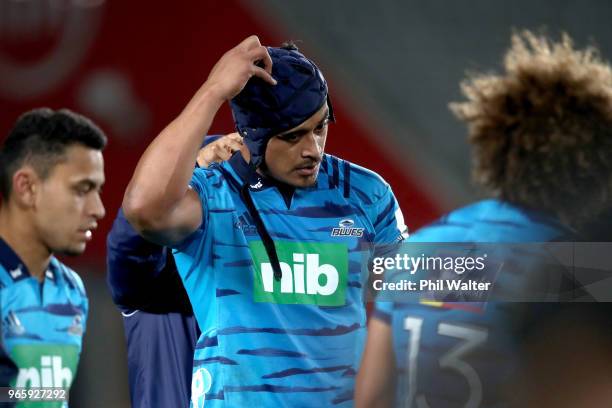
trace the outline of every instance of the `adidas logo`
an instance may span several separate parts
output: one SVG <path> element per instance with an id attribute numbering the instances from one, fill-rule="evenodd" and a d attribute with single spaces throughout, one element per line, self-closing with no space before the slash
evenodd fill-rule
<path id="1" fill-rule="evenodd" d="M 249 214 L 246 212 L 239 216 L 237 221 L 234 223 L 234 227 L 242 230 L 245 235 L 257 235 L 257 228 L 253 225 L 254 223 Z"/>
<path id="2" fill-rule="evenodd" d="M 13 311 L 10 311 L 7 316 L 4 320 L 4 326 L 8 332 L 18 336 L 25 334 L 25 328 L 17 316 Z"/>

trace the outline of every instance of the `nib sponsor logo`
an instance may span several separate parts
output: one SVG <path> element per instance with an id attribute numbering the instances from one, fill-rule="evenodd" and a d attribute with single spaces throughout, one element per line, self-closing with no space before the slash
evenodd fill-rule
<path id="1" fill-rule="evenodd" d="M 293 258 L 294 264 L 291 265 L 284 262 L 280 262 L 281 269 L 283 274 L 281 281 L 281 293 L 305 293 L 313 295 L 319 294 L 324 295 L 331 295 L 337 290 L 339 278 L 338 270 L 332 264 L 326 264 L 320 265 L 320 258 L 318 254 L 312 254 L 294 253 Z M 264 291 L 269 292 L 273 292 L 273 269 L 271 263 L 263 263 L 261 266 L 261 272 Z M 325 283 L 321 285 L 320 276 Z"/>
<path id="2" fill-rule="evenodd" d="M 354 221 L 350 219 L 344 219 L 339 222 L 339 227 L 332 228 L 331 237 L 362 237 L 363 235 L 364 228 L 354 227 Z"/>
<path id="3" fill-rule="evenodd" d="M 345 304 L 345 294 L 348 270 L 348 251 L 346 246 L 339 244 L 311 243 L 297 243 L 279 242 L 275 244 L 283 277 L 278 282 L 274 277 L 273 268 L 267 257 L 267 253 L 261 242 L 252 242 L 250 247 L 255 267 L 254 286 L 254 301 L 290 304 L 314 304 L 328 306 L 339 306 Z"/>
<path id="4" fill-rule="evenodd" d="M 59 387 L 57 388 L 68 387 L 72 383 L 73 373 L 69 367 L 65 367 L 61 356 L 44 355 L 40 357 L 40 365 L 33 367 L 20 368 L 16 383 L 16 387 Z"/>
<path id="5" fill-rule="evenodd" d="M 10 352 L 11 357 L 19 369 L 17 377 L 13 386 L 26 388 L 37 387 L 52 387 L 69 389 L 74 377 L 77 365 L 79 350 L 77 346 L 59 345 L 15 345 Z"/>

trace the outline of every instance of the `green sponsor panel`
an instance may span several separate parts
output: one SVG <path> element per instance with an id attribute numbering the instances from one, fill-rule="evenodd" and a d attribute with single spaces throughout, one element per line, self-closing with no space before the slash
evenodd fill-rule
<path id="1" fill-rule="evenodd" d="M 62 388 L 68 390 L 74 379 L 79 359 L 79 350 L 78 346 L 55 344 L 14 345 L 10 354 L 19 369 L 18 375 L 11 385 L 20 388 L 32 388 L 47 387 Z M 16 405 L 20 408 L 60 408 L 66 406 L 63 401 L 23 401 Z"/>
<path id="2" fill-rule="evenodd" d="M 283 276 L 280 282 L 276 280 L 264 246 L 261 241 L 254 241 L 249 244 L 254 266 L 254 300 L 258 302 L 265 302 L 285 304 L 314 304 L 324 306 L 341 306 L 345 304 L 345 297 L 348 275 L 348 250 L 346 245 L 331 243 L 309 243 L 275 242 Z"/>

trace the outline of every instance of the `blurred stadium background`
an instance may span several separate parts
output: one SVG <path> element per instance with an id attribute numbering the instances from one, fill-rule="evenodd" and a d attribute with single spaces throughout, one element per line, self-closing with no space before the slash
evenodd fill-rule
<path id="1" fill-rule="evenodd" d="M 596 44 L 605 56 L 612 57 L 612 3 L 607 1 L 529 0 L 502 1 L 472 0 L 457 2 L 437 0 L 378 1 L 186 0 L 177 3 L 137 0 L 0 0 L 0 135 L 4 136 L 20 113 L 37 106 L 66 107 L 86 114 L 102 126 L 111 140 L 105 153 L 107 182 L 103 194 L 107 214 L 84 257 L 66 260 L 84 277 L 90 298 L 91 308 L 81 364 L 72 395 L 73 407 L 129 407 L 124 339 L 120 315 L 113 306 L 105 283 L 105 237 L 121 201 L 122 195 L 139 156 L 153 137 L 177 114 L 206 77 L 209 70 L 221 54 L 250 34 L 257 34 L 264 44 L 277 45 L 286 40 L 295 40 L 303 52 L 319 64 L 329 81 L 338 121 L 330 130 L 327 151 L 377 171 L 391 184 L 399 200 L 410 228 L 414 229 L 443 212 L 479 197 L 469 180 L 469 153 L 465 140 L 465 129 L 451 116 L 446 104 L 459 98 L 458 83 L 466 71 L 498 67 L 513 28 L 545 29 L 550 35 L 566 30 L 579 45 Z M 225 108 L 215 122 L 211 133 L 225 133 L 233 130 L 229 109 Z"/>

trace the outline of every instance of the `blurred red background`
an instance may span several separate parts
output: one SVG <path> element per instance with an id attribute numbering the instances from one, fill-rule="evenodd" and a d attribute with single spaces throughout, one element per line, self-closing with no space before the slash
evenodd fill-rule
<path id="1" fill-rule="evenodd" d="M 263 44 L 278 45 L 288 39 L 296 40 L 292 33 L 278 32 L 273 21 L 254 17 L 237 1 L 183 1 L 169 8 L 167 2 L 128 1 L 107 1 L 26 2 L 22 7 L 16 2 L 4 2 L 3 23 L 0 33 L 0 136 L 6 134 L 20 113 L 38 106 L 66 107 L 85 114 L 99 124 L 109 136 L 109 144 L 105 152 L 107 182 L 103 194 L 107 214 L 82 260 L 97 262 L 103 260 L 105 249 L 105 237 L 122 199 L 123 192 L 140 155 L 159 131 L 177 115 L 192 95 L 205 80 L 210 69 L 222 54 L 249 35 L 257 34 Z M 365 126 L 371 118 L 351 113 L 342 99 L 350 96 L 350 89 L 339 92 L 334 87 L 334 78 L 327 75 L 338 121 L 330 130 L 327 151 L 376 171 L 390 183 L 402 207 L 408 225 L 413 228 L 433 218 L 437 213 L 436 205 L 399 166 L 385 155 L 384 135 L 374 134 Z M 225 106 L 216 119 L 210 133 L 225 133 L 234 130 L 230 110 Z M 317 62 L 317 44 L 298 43 L 307 56 Z M 324 73 L 327 68 L 319 63 Z"/>

